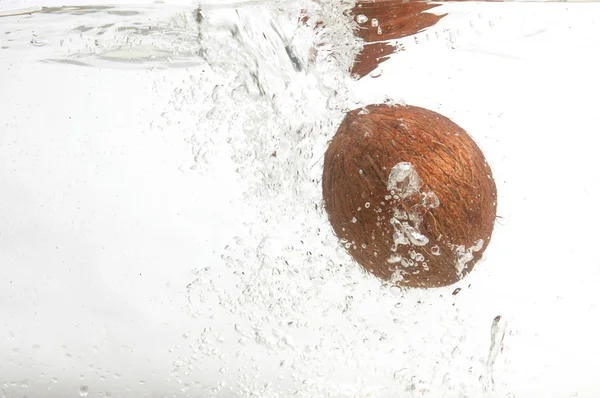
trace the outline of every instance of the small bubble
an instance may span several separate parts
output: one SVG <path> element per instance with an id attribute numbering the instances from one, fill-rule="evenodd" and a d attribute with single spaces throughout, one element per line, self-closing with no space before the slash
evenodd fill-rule
<path id="1" fill-rule="evenodd" d="M 382 34 L 382 30 L 381 26 L 379 26 L 377 31 L 378 35 L 381 35 Z"/>
<path id="2" fill-rule="evenodd" d="M 79 389 L 79 395 L 83 397 L 87 396 L 89 391 L 89 389 L 87 385 L 81 385 Z"/>
<path id="3" fill-rule="evenodd" d="M 363 24 L 367 22 L 368 21 L 368 17 L 362 14 L 360 14 L 356 16 L 356 20 L 359 24 Z"/>
<path id="4" fill-rule="evenodd" d="M 368 209 L 370 206 L 370 202 L 366 202 L 364 206 L 364 207 Z"/>
<path id="5" fill-rule="evenodd" d="M 242 102 L 248 98 L 248 91 L 245 85 L 240 85 L 232 91 L 231 96 L 234 101 L 238 102 Z"/>
<path id="6" fill-rule="evenodd" d="M 434 255 L 439 256 L 440 254 L 440 250 L 439 246 L 435 245 L 431 247 L 431 253 Z"/>
<path id="7" fill-rule="evenodd" d="M 393 376 L 395 380 L 401 380 L 405 378 L 407 373 L 407 369 L 405 368 L 402 369 L 397 371 L 395 371 Z"/>
<path id="8" fill-rule="evenodd" d="M 371 26 L 373 27 L 377 27 L 379 26 L 379 22 L 378 19 L 374 18 L 371 21 Z"/>
<path id="9" fill-rule="evenodd" d="M 395 295 L 400 295 L 402 294 L 402 290 L 399 286 L 395 285 L 392 285 L 390 288 L 390 292 Z"/>
<path id="10" fill-rule="evenodd" d="M 351 223 L 356 223 L 357 221 L 356 217 L 353 217 L 351 221 L 353 222 Z"/>

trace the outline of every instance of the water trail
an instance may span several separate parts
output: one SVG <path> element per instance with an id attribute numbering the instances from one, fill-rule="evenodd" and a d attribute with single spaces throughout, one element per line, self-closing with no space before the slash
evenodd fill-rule
<path id="1" fill-rule="evenodd" d="M 495 390 L 494 371 L 494 365 L 499 355 L 503 350 L 503 345 L 507 324 L 505 319 L 499 315 L 494 318 L 491 327 L 491 340 L 490 347 L 484 373 L 480 380 L 482 384 L 484 392 L 492 392 Z"/>

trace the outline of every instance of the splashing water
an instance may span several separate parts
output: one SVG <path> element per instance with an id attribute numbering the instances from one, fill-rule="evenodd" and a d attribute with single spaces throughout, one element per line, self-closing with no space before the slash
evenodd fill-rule
<path id="1" fill-rule="evenodd" d="M 477 352 L 467 352 L 465 318 L 444 296 L 444 289 L 431 293 L 384 286 L 355 265 L 331 231 L 321 205 L 322 154 L 346 111 L 365 105 L 356 99 L 348 72 L 360 45 L 352 37 L 352 17 L 348 14 L 349 4 L 307 1 L 242 2 L 236 5 L 204 4 L 199 11 L 174 9 L 167 15 L 162 6 L 139 9 L 82 7 L 41 11 L 11 35 L 27 40 L 10 42 L 11 50 L 45 62 L 118 69 L 179 69 L 186 78 L 177 82 L 168 107 L 154 123 L 152 130 L 186 135 L 191 155 L 182 172 L 199 177 L 193 182 L 206 189 L 197 204 L 204 207 L 206 196 L 219 195 L 214 180 L 233 188 L 217 198 L 220 209 L 232 214 L 217 231 L 223 238 L 202 242 L 196 268 L 190 273 L 188 283 L 179 287 L 187 300 L 182 306 L 191 319 L 193 327 L 180 333 L 181 341 L 171 348 L 169 386 L 180 396 L 454 396 L 458 396 L 476 384 L 479 371 L 470 385 L 453 384 L 448 371 L 467 377 L 469 368 L 478 366 Z M 393 221 L 395 246 L 412 244 L 418 249 L 430 240 L 419 231 L 420 213 L 440 206 L 436 195 L 424 187 L 410 162 L 394 166 L 389 180 L 390 198 L 412 200 L 421 210 L 409 213 L 398 208 Z M 77 35 L 69 37 L 41 28 L 67 14 L 81 19 L 64 24 Z M 424 256 L 416 250 L 405 257 L 392 253 L 387 262 L 409 268 L 423 263 Z M 492 331 L 492 345 L 487 363 L 490 375 L 498 353 L 497 332 Z M 354 21 L 372 27 L 381 24 L 361 14 Z M 455 250 L 465 261 L 479 245 Z M 94 18 L 118 18 L 114 25 L 100 23 Z M 440 255 L 440 247 L 432 246 L 431 254 Z M 402 272 L 396 272 L 392 279 L 402 280 Z M 363 207 L 377 207 L 373 201 Z M 37 36 L 29 37 L 34 26 Z"/>
<path id="2" fill-rule="evenodd" d="M 483 248 L 484 240 L 480 239 L 472 246 L 466 249 L 464 245 L 453 246 L 455 245 L 450 245 L 451 249 L 455 251 L 456 256 L 455 267 L 458 276 L 462 275 L 467 266 L 467 263 L 474 259 L 473 253 L 479 251 Z"/>
<path id="3" fill-rule="evenodd" d="M 401 198 L 406 198 L 417 193 L 421 186 L 420 179 L 412 164 L 408 162 L 401 162 L 393 167 L 388 178 L 388 190 L 393 192 Z"/>
<path id="4" fill-rule="evenodd" d="M 398 208 L 394 208 L 394 216 L 390 219 L 395 231 L 393 237 L 394 243 L 391 249 L 394 252 L 388 260 L 389 263 L 396 263 L 400 262 L 403 266 L 407 266 L 408 259 L 404 261 L 395 253 L 400 245 L 408 245 L 423 246 L 429 244 L 429 238 L 421 233 L 419 229 L 422 221 L 422 213 L 428 209 L 432 209 L 439 206 L 439 200 L 435 194 L 427 188 L 423 188 L 421 181 L 413 165 L 409 162 L 401 162 L 393 167 L 389 175 L 387 187 L 390 192 L 390 199 L 405 201 L 409 200 L 415 202 L 410 207 L 410 212 Z"/>
<path id="5" fill-rule="evenodd" d="M 491 327 L 491 339 L 489 351 L 484 373 L 481 378 L 482 385 L 485 392 L 493 391 L 495 387 L 494 376 L 493 378 L 494 365 L 499 355 L 503 350 L 503 345 L 507 324 L 505 319 L 501 316 L 496 316 L 493 321 Z"/>

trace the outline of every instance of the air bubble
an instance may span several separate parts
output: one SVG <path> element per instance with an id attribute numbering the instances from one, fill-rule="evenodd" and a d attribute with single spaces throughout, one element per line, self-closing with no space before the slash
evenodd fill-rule
<path id="1" fill-rule="evenodd" d="M 439 246 L 435 245 L 431 247 L 431 253 L 434 255 L 439 256 L 440 254 L 440 250 Z"/>
<path id="2" fill-rule="evenodd" d="M 401 162 L 393 167 L 388 178 L 388 182 L 387 187 L 389 191 L 394 191 L 395 194 L 402 198 L 405 198 L 418 192 L 421 185 L 420 179 L 412 164 L 409 162 Z"/>
<path id="3" fill-rule="evenodd" d="M 367 22 L 368 21 L 368 17 L 362 14 L 360 14 L 356 16 L 356 20 L 359 24 L 363 24 Z"/>
<path id="4" fill-rule="evenodd" d="M 398 254 L 393 254 L 388 258 L 387 262 L 392 264 L 401 262 L 402 260 L 402 256 Z"/>
<path id="5" fill-rule="evenodd" d="M 368 209 L 370 206 L 370 202 L 366 202 L 364 206 L 364 207 Z"/>
<path id="6" fill-rule="evenodd" d="M 430 191 L 426 192 L 422 192 L 422 205 L 427 208 L 433 209 L 439 207 L 440 203 L 439 199 L 435 193 L 434 193 Z"/>
<path id="7" fill-rule="evenodd" d="M 371 26 L 373 27 L 377 27 L 379 26 L 379 22 L 378 19 L 374 18 L 371 21 Z"/>

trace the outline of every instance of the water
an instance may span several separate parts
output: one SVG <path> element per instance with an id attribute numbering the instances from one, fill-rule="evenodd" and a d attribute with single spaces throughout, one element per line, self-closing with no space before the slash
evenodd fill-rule
<path id="1" fill-rule="evenodd" d="M 585 134 L 594 124 L 594 105 L 578 97 L 580 86 L 594 93 L 597 62 L 589 54 L 598 45 L 592 4 L 448 4 L 434 9 L 437 14 L 449 13 L 437 25 L 395 43 L 404 50 L 359 81 L 347 74 L 361 45 L 352 37 L 347 5 L 305 2 L 252 2 L 234 5 L 206 4 L 200 14 L 191 6 L 78 7 L 49 9 L 0 19 L 0 87 L 0 147 L 2 196 L 0 250 L 6 262 L 0 273 L 0 304 L 7 320 L 1 327 L 0 357 L 11 359 L 0 366 L 0 391 L 7 395 L 54 396 L 103 394 L 107 396 L 404 396 L 408 397 L 549 396 L 597 396 L 593 373 L 600 357 L 593 326 L 598 256 L 593 249 L 593 234 L 568 234 L 559 228 L 564 221 L 573 230 L 587 231 L 599 195 L 591 181 L 597 181 L 598 171 L 586 162 L 595 153 Z M 499 212 L 511 221 L 496 230 L 484 262 L 458 285 L 434 290 L 405 290 L 384 286 L 352 262 L 331 231 L 320 201 L 323 152 L 347 110 L 383 101 L 421 105 L 451 117 L 473 135 L 488 157 L 500 189 Z M 555 168 L 555 160 L 568 158 L 572 168 Z M 369 27 L 385 29 L 381 18 Z M 427 195 L 422 206 L 438 204 Z M 298 24 L 299 15 L 311 16 L 305 24 Z M 574 325 L 578 331 L 577 342 L 570 338 Z M 405 228 L 406 239 L 419 237 Z M 556 212 L 566 209 L 563 221 Z"/>

